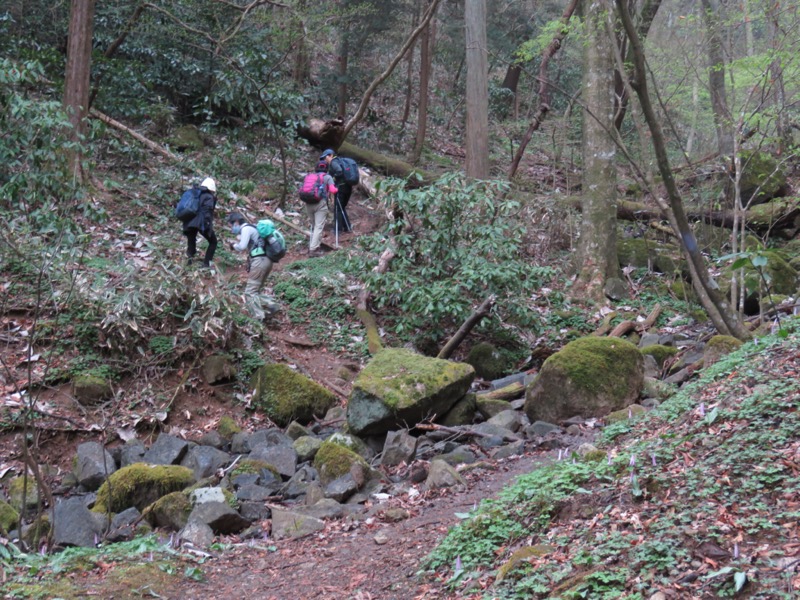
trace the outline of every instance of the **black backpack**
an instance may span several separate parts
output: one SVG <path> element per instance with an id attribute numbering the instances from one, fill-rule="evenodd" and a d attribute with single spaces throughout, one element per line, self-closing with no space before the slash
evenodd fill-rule
<path id="1" fill-rule="evenodd" d="M 184 223 L 188 223 L 198 215 L 200 208 L 200 201 L 201 189 L 196 184 L 193 187 L 183 192 L 175 209 L 174 214 L 176 218 Z"/>
<path id="2" fill-rule="evenodd" d="M 359 172 L 357 163 L 353 159 L 346 157 L 336 157 L 341 167 L 341 176 L 344 182 L 353 186 L 357 185 L 359 182 Z"/>

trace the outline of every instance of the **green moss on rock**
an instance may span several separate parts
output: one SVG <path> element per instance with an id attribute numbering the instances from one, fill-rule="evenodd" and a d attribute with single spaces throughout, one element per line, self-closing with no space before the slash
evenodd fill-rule
<path id="1" fill-rule="evenodd" d="M 658 344 L 653 344 L 655 345 L 648 346 L 640 350 L 643 355 L 652 355 L 659 367 L 663 367 L 665 361 L 677 353 L 677 348 Z"/>
<path id="2" fill-rule="evenodd" d="M 236 423 L 232 417 L 228 416 L 224 416 L 220 418 L 217 427 L 217 431 L 222 438 L 227 441 L 231 440 L 235 434 L 242 431 L 241 427 Z"/>
<path id="3" fill-rule="evenodd" d="M 105 401 L 113 396 L 113 391 L 110 383 L 102 377 L 91 374 L 82 374 L 75 377 L 72 384 L 72 393 L 79 403 L 85 406 L 99 403 Z"/>
<path id="4" fill-rule="evenodd" d="M 499 568 L 497 573 L 496 582 L 504 580 L 509 574 L 512 571 L 523 563 L 527 563 L 528 559 L 541 557 L 555 552 L 556 548 L 552 546 L 541 544 L 531 546 L 526 546 L 515 551 L 503 565 Z"/>
<path id="5" fill-rule="evenodd" d="M 529 386 L 526 393 L 525 411 L 532 422 L 539 420 L 556 423 L 576 415 L 587 417 L 600 417 L 630 405 L 638 399 L 644 379 L 643 356 L 636 346 L 619 338 L 589 336 L 571 342 L 546 360 L 536 378 Z"/>
<path id="6" fill-rule="evenodd" d="M 402 423 L 415 423 L 429 415 L 443 415 L 461 398 L 466 394 L 475 374 L 474 368 L 467 364 L 426 357 L 408 350 L 392 348 L 381 350 L 361 372 L 354 383 L 347 410 L 347 418 L 351 431 L 357 435 L 381 434 Z"/>
<path id="7" fill-rule="evenodd" d="M 26 511 L 37 507 L 39 498 L 38 488 L 35 481 L 32 476 L 27 477 L 27 483 L 24 477 L 18 476 L 13 479 L 9 482 L 7 490 L 9 502 L 14 509 L 21 513 L 25 513 Z"/>
<path id="8" fill-rule="evenodd" d="M 611 413 L 605 418 L 606 424 L 611 424 L 622 421 L 626 421 L 630 418 L 643 414 L 646 410 L 640 405 L 634 404 L 622 409 Z"/>
<path id="9" fill-rule="evenodd" d="M 276 467 L 262 460 L 252 459 L 246 458 L 239 461 L 231 471 L 229 476 L 232 478 L 242 474 L 261 474 L 262 471 L 269 471 L 274 475 L 276 479 L 280 480 L 281 477 Z"/>
<path id="10" fill-rule="evenodd" d="M 715 335 L 707 343 L 704 350 L 703 360 L 703 364 L 705 368 L 710 366 L 726 355 L 738 349 L 742 346 L 743 342 L 732 336 L 722 335 Z"/>
<path id="11" fill-rule="evenodd" d="M 19 512 L 13 508 L 10 504 L 0 499 L 0 534 L 7 535 L 12 529 L 16 528 L 19 518 Z"/>
<path id="12" fill-rule="evenodd" d="M 268 364 L 258 369 L 252 378 L 251 389 L 255 390 L 253 401 L 254 406 L 263 410 L 271 420 L 283 428 L 293 420 L 309 421 L 315 417 L 322 417 L 337 401 L 337 397 L 327 389 L 284 364 Z"/>
<path id="13" fill-rule="evenodd" d="M 179 529 L 186 525 L 192 509 L 192 504 L 187 494 L 181 491 L 177 491 L 165 495 L 158 499 L 144 511 L 144 515 L 148 522 L 154 527 L 165 527 Z"/>
<path id="14" fill-rule="evenodd" d="M 743 200 L 749 203 L 754 193 L 753 204 L 764 202 L 780 194 L 787 187 L 786 175 L 776 159 L 768 153 L 757 150 L 741 150 L 740 155 L 742 167 L 741 177 L 739 183 Z"/>
<path id="15" fill-rule="evenodd" d="M 477 409 L 476 395 L 472 393 L 467 394 L 452 407 L 441 421 L 441 425 L 452 426 L 467 425 L 472 423 Z"/>
<path id="16" fill-rule="evenodd" d="M 363 458 L 355 452 L 333 441 L 326 440 L 320 447 L 315 456 L 314 461 L 314 466 L 318 471 L 323 482 L 327 483 L 350 472 L 351 468 L 356 464 L 360 465 L 365 471 L 369 470 L 369 466 Z"/>
<path id="17" fill-rule="evenodd" d="M 161 497 L 172 492 L 181 490 L 194 483 L 194 475 L 192 470 L 182 466 L 170 465 L 150 465 L 143 463 L 136 463 L 114 472 L 98 491 L 97 498 L 93 511 L 104 513 L 109 511 L 114 512 L 119 512 L 133 506 L 141 511 Z"/>
<path id="18" fill-rule="evenodd" d="M 465 362 L 473 366 L 478 377 L 488 380 L 493 380 L 502 376 L 506 370 L 506 365 L 500 352 L 494 345 L 486 342 L 481 342 L 472 347 L 467 357 Z"/>

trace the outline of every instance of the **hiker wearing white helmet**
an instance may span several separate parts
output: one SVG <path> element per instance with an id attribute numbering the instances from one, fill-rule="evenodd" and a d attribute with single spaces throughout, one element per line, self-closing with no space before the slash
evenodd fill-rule
<path id="1" fill-rule="evenodd" d="M 187 264 L 192 264 L 196 253 L 196 242 L 198 233 L 206 239 L 208 243 L 203 262 L 203 267 L 210 268 L 214 257 L 218 241 L 213 228 L 214 211 L 216 204 L 216 182 L 210 177 L 203 180 L 200 186 L 200 193 L 199 210 L 196 216 L 183 224 L 183 233 L 187 238 Z"/>
<path id="2" fill-rule="evenodd" d="M 238 252 L 247 251 L 248 258 L 247 265 L 248 278 L 245 288 L 245 301 L 249 311 L 256 320 L 263 320 L 268 316 L 273 316 L 280 310 L 280 306 L 269 296 L 262 297 L 260 293 L 266 279 L 273 267 L 273 262 L 269 256 L 269 248 L 265 247 L 266 238 L 261 236 L 256 226 L 249 224 L 240 212 L 232 212 L 228 217 L 227 221 L 231 228 L 231 232 L 239 237 L 238 242 L 230 242 L 231 249 Z M 274 223 L 266 219 L 258 225 L 269 228 L 263 232 L 268 236 L 275 233 Z"/>

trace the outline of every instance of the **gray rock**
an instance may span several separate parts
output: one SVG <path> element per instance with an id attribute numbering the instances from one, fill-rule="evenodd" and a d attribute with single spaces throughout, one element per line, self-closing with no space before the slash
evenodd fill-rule
<path id="1" fill-rule="evenodd" d="M 305 505 L 312 506 L 316 503 L 324 498 L 324 490 L 319 482 L 313 482 L 308 485 L 304 500 Z"/>
<path id="2" fill-rule="evenodd" d="M 467 392 L 475 376 L 474 368 L 467 364 L 426 357 L 401 348 L 387 348 L 376 354 L 361 372 L 354 383 L 347 407 L 347 420 L 351 431 L 357 435 L 369 435 L 383 433 L 408 423 L 416 423 L 429 414 L 443 415 Z"/>
<path id="3" fill-rule="evenodd" d="M 358 511 L 359 509 L 352 505 L 343 505 L 332 498 L 324 498 L 311 505 L 304 507 L 298 510 L 304 514 L 310 516 L 320 519 L 337 519 L 347 515 Z"/>
<path id="4" fill-rule="evenodd" d="M 362 440 L 359 437 L 342 432 L 336 432 L 331 435 L 326 440 L 337 444 L 343 446 L 356 453 L 367 461 L 371 461 L 375 456 L 375 451 L 371 448 Z"/>
<path id="5" fill-rule="evenodd" d="M 516 432 L 520 427 L 522 414 L 515 410 L 505 410 L 490 418 L 487 422 L 489 424 L 498 426 L 511 432 Z"/>
<path id="6" fill-rule="evenodd" d="M 300 462 L 306 462 L 312 460 L 322 444 L 322 440 L 318 438 L 310 436 L 302 436 L 294 440 L 293 448 L 297 454 L 297 457 Z"/>
<path id="7" fill-rule="evenodd" d="M 72 381 L 72 396 L 83 406 L 92 406 L 103 402 L 113 397 L 113 390 L 110 383 L 104 378 L 92 375 L 79 375 Z"/>
<path id="8" fill-rule="evenodd" d="M 150 464 L 163 465 L 168 465 L 179 464 L 189 447 L 188 442 L 177 437 L 162 432 L 158 437 L 156 441 L 147 452 L 143 455 L 143 462 Z"/>
<path id="9" fill-rule="evenodd" d="M 478 461 L 477 456 L 466 446 L 460 446 L 450 452 L 440 455 L 437 460 L 441 460 L 453 466 L 460 464 L 471 464 Z"/>
<path id="10" fill-rule="evenodd" d="M 490 419 L 494 416 L 506 410 L 511 410 L 511 405 L 509 401 L 490 398 L 486 398 L 480 395 L 476 396 L 476 405 L 478 412 L 482 415 L 484 419 Z"/>
<path id="11" fill-rule="evenodd" d="M 235 476 L 231 481 L 231 485 L 236 489 L 248 485 L 258 485 L 260 476 L 255 473 L 242 473 Z"/>
<path id="12" fill-rule="evenodd" d="M 457 401 L 451 409 L 438 421 L 443 425 L 449 427 L 472 424 L 475 419 L 477 408 L 476 395 L 472 393 L 468 393 L 464 397 Z"/>
<path id="13" fill-rule="evenodd" d="M 272 510 L 272 537 L 276 539 L 295 538 L 302 537 L 322 530 L 325 526 L 324 522 L 320 519 L 296 511 L 274 508 Z"/>
<path id="14" fill-rule="evenodd" d="M 651 410 L 658 407 L 661 404 L 660 401 L 654 398 L 646 398 L 641 401 L 641 405 L 647 410 Z"/>
<path id="15" fill-rule="evenodd" d="M 638 346 L 641 349 L 656 345 L 659 345 L 660 335 L 652 333 L 644 333 L 641 337 Z"/>
<path id="16" fill-rule="evenodd" d="M 286 434 L 290 439 L 295 441 L 299 438 L 304 436 L 308 436 L 312 433 L 296 421 L 292 421 L 286 428 Z"/>
<path id="17" fill-rule="evenodd" d="M 207 548 L 214 542 L 214 533 L 211 527 L 199 520 L 190 520 L 182 530 L 178 533 L 179 538 L 184 541 L 189 543 L 198 548 Z"/>
<path id="18" fill-rule="evenodd" d="M 80 497 L 72 497 L 57 504 L 54 510 L 53 525 L 53 540 L 55 545 L 62 546 L 94 547 L 98 542 L 103 530 L 104 515 L 91 513 Z"/>
<path id="19" fill-rule="evenodd" d="M 628 297 L 629 295 L 627 286 L 622 280 L 616 277 L 611 277 L 606 279 L 603 290 L 606 297 L 613 301 L 619 301 Z"/>
<path id="20" fill-rule="evenodd" d="M 214 533 L 225 535 L 235 533 L 250 525 L 250 522 L 234 510 L 225 502 L 205 502 L 195 506 L 189 517 L 189 522 L 194 521 L 198 521 L 204 523 L 209 526 Z"/>
<path id="21" fill-rule="evenodd" d="M 239 488 L 235 493 L 235 497 L 242 502 L 263 502 L 274 495 L 270 489 L 256 485 L 247 485 Z"/>
<path id="22" fill-rule="evenodd" d="M 547 422 L 541 421 L 536 421 L 524 429 L 525 436 L 529 439 L 532 439 L 538 437 L 543 437 L 551 433 L 559 433 L 564 432 L 562 428 Z"/>
<path id="23" fill-rule="evenodd" d="M 310 484 L 319 480 L 318 472 L 312 467 L 307 465 L 300 468 L 283 488 L 283 495 L 289 499 L 295 498 L 305 494 Z"/>
<path id="24" fill-rule="evenodd" d="M 402 463 L 409 463 L 414 460 L 418 441 L 416 437 L 410 436 L 408 430 L 401 430 L 388 432 L 381 457 L 381 465 L 389 467 L 396 466 Z"/>
<path id="25" fill-rule="evenodd" d="M 137 523 L 142 515 L 135 507 L 132 506 L 116 514 L 111 520 L 111 525 L 106 534 L 105 539 L 110 542 L 121 542 L 133 538 L 136 531 Z"/>
<path id="26" fill-rule="evenodd" d="M 208 502 L 226 502 L 226 498 L 223 489 L 220 487 L 207 487 L 203 488 L 199 488 L 191 492 L 190 497 L 191 500 L 194 505 L 202 504 Z"/>
<path id="27" fill-rule="evenodd" d="M 326 498 L 330 498 L 338 502 L 344 502 L 357 491 L 359 487 L 352 475 L 348 473 L 332 481 L 325 486 L 324 493 Z"/>
<path id="28" fill-rule="evenodd" d="M 670 333 L 666 334 L 663 334 L 659 336 L 658 344 L 666 346 L 672 346 L 675 340 L 675 336 Z"/>
<path id="29" fill-rule="evenodd" d="M 202 446 L 209 446 L 217 449 L 221 449 L 225 445 L 225 441 L 217 430 L 213 430 L 207 432 L 199 439 L 198 444 Z"/>
<path id="30" fill-rule="evenodd" d="M 122 446 L 120 454 L 120 468 L 125 467 L 139 462 L 143 462 L 143 458 L 146 452 L 146 449 L 143 443 L 137 439 L 131 439 Z"/>
<path id="31" fill-rule="evenodd" d="M 188 450 L 185 456 L 181 462 L 181 465 L 191 469 L 196 479 L 199 480 L 212 475 L 219 469 L 228 464 L 232 457 L 227 453 L 210 446 L 195 446 Z"/>
<path id="32" fill-rule="evenodd" d="M 490 384 L 490 390 L 497 390 L 515 383 L 520 383 L 527 386 L 528 373 L 522 372 L 491 381 Z"/>
<path id="33" fill-rule="evenodd" d="M 647 354 L 644 357 L 644 375 L 645 379 L 649 377 L 650 378 L 656 378 L 661 374 L 661 370 L 654 356 Z"/>
<path id="34" fill-rule="evenodd" d="M 240 501 L 239 514 L 246 519 L 252 522 L 262 521 L 271 517 L 271 509 L 261 502 Z"/>
<path id="35" fill-rule="evenodd" d="M 231 452 L 235 454 L 247 454 L 250 452 L 251 448 L 249 441 L 251 433 L 242 431 L 234 434 L 231 440 Z"/>
<path id="36" fill-rule="evenodd" d="M 455 469 L 442 459 L 434 459 L 430 464 L 428 476 L 425 482 L 426 489 L 430 490 L 457 486 L 458 487 L 466 487 L 466 482 Z"/>
<path id="37" fill-rule="evenodd" d="M 489 421 L 487 422 L 474 425 L 472 429 L 480 433 L 493 436 L 498 437 L 502 440 L 513 441 L 520 439 L 513 432 L 506 428 L 498 425 Z"/>
<path id="38" fill-rule="evenodd" d="M 498 448 L 492 452 L 491 456 L 495 459 L 503 459 L 515 456 L 521 455 L 524 453 L 525 445 L 524 441 L 520 440 Z"/>
<path id="39" fill-rule="evenodd" d="M 109 475 L 117 470 L 116 465 L 110 453 L 105 449 L 103 445 L 97 442 L 86 442 L 78 445 L 77 450 L 77 456 L 75 468 L 75 474 L 79 483 L 87 490 L 97 490 Z"/>
<path id="40" fill-rule="evenodd" d="M 251 459 L 263 461 L 275 467 L 279 474 L 287 479 L 291 478 L 295 473 L 297 469 L 298 456 L 291 445 L 268 445 L 260 444 L 253 447 L 249 457 Z"/>

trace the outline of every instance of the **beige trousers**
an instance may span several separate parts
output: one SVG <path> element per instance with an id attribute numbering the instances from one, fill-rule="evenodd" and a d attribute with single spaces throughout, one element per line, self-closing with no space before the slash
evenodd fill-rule
<path id="1" fill-rule="evenodd" d="M 312 235 L 310 242 L 309 251 L 314 251 L 318 249 L 321 243 L 321 237 L 326 221 L 328 210 L 327 201 L 323 200 L 315 204 L 306 204 L 305 210 L 310 222 Z"/>
<path id="2" fill-rule="evenodd" d="M 246 304 L 251 315 L 258 320 L 263 320 L 266 315 L 264 309 L 264 305 L 271 314 L 277 309 L 277 305 L 272 298 L 265 297 L 262 306 L 262 299 L 260 292 L 264 284 L 267 277 L 272 270 L 273 264 L 271 260 L 265 256 L 260 256 L 251 258 L 249 276 L 245 288 L 245 298 Z"/>

